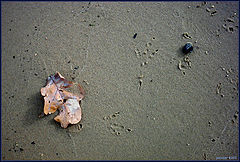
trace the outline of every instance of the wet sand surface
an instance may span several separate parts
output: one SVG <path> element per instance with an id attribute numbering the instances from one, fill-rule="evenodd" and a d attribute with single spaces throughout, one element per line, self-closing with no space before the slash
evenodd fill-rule
<path id="1" fill-rule="evenodd" d="M 229 157 L 238 159 L 238 105 L 239 99 L 238 88 L 239 19 L 238 2 L 131 2 L 90 2 L 2 2 L 2 159 L 7 160 L 90 160 L 199 160 Z M 47 77 L 57 71 L 60 72 L 66 79 L 80 83 L 86 91 L 86 95 L 81 104 L 83 117 L 79 124 L 70 126 L 66 129 L 61 128 L 53 119 L 59 112 L 41 118 L 37 117 L 43 110 L 43 101 L 39 90 L 45 86 Z M 186 55 L 182 54 L 181 49 L 188 42 L 192 42 L 194 49 L 192 53 Z"/>

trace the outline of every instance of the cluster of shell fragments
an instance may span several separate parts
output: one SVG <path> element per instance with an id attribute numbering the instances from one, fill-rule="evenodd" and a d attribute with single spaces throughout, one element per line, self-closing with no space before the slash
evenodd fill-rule
<path id="1" fill-rule="evenodd" d="M 80 105 L 81 100 L 84 98 L 84 91 L 80 84 L 78 84 L 81 93 L 78 95 L 72 93 L 65 90 L 67 88 L 71 87 L 74 83 L 70 81 L 67 81 L 59 72 L 55 72 L 57 73 L 53 75 L 48 77 L 46 86 L 42 88 L 41 89 L 41 93 L 43 97 L 44 95 L 44 114 L 47 115 L 53 113 L 58 109 L 59 111 L 59 115 L 54 118 L 55 121 L 60 122 L 62 127 L 66 129 L 69 124 L 77 124 L 81 119 L 82 113 Z"/>

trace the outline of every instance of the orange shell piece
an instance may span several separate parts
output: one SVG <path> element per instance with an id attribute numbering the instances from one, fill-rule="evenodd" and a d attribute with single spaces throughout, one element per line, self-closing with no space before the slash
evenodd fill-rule
<path id="1" fill-rule="evenodd" d="M 67 128 L 68 124 L 77 124 L 81 119 L 82 112 L 81 111 L 80 102 L 84 97 L 85 92 L 84 91 L 80 84 L 78 84 L 80 91 L 81 95 L 76 95 L 70 92 L 68 92 L 64 89 L 73 85 L 73 82 L 69 81 L 68 81 L 58 72 L 56 72 L 56 74 L 49 77 L 48 78 L 47 84 L 45 87 L 41 88 L 41 93 L 43 97 L 44 95 L 44 113 L 45 115 L 53 113 L 58 109 L 60 109 L 60 111 L 59 115 L 54 118 L 57 122 L 60 122 L 63 128 Z"/>

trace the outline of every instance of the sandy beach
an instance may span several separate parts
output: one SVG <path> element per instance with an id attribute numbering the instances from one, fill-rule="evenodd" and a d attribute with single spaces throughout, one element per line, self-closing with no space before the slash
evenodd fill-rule
<path id="1" fill-rule="evenodd" d="M 238 149 L 239 125 L 239 32 L 239 2 L 229 2 L 224 2 L 74 2 L 1 2 L 2 20 L 2 146 L 2 160 L 200 160 L 239 159 Z M 83 116 L 81 122 L 64 129 L 53 119 L 59 112 L 41 118 L 37 117 L 43 112 L 44 102 L 39 90 L 46 85 L 46 78 L 56 72 L 60 72 L 67 80 L 80 83 L 86 92 L 85 97 L 81 103 Z M 193 52 L 186 54 L 182 54 L 182 47 L 189 41 L 193 44 Z"/>

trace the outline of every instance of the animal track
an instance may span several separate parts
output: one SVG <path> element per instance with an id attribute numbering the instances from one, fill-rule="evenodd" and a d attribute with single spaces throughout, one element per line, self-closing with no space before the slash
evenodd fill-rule
<path id="1" fill-rule="evenodd" d="M 72 125 L 68 128 L 68 132 L 73 133 L 78 133 L 82 130 L 83 126 L 82 124 L 75 124 L 77 125 Z"/>
<path id="2" fill-rule="evenodd" d="M 122 133 L 124 130 L 124 126 L 121 125 L 116 123 L 112 123 L 111 125 L 110 123 L 110 129 L 111 133 L 117 135 L 117 136 L 121 134 L 122 134 Z"/>
<path id="3" fill-rule="evenodd" d="M 125 132 L 130 132 L 133 130 L 130 128 L 124 128 L 126 127 L 122 125 L 115 122 L 113 123 L 107 123 L 109 124 L 108 128 L 112 134 L 118 136 L 124 133 Z M 115 112 L 115 113 L 108 116 L 103 117 L 103 121 L 104 120 L 109 122 L 111 119 L 111 121 L 115 119 L 119 116 L 120 112 Z"/>
<path id="4" fill-rule="evenodd" d="M 119 116 L 120 112 L 115 112 L 115 113 L 110 115 L 106 117 L 107 116 L 103 117 L 103 120 L 110 120 Z"/>

